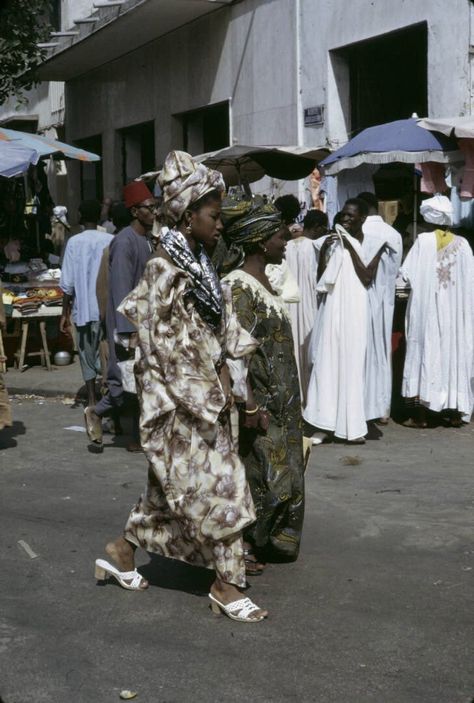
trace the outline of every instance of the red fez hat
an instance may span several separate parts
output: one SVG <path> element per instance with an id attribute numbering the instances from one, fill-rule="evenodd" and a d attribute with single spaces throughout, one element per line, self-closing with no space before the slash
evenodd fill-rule
<path id="1" fill-rule="evenodd" d="M 153 197 L 153 196 L 149 189 L 143 181 L 133 181 L 124 186 L 123 191 L 123 195 L 126 207 L 130 208 Z"/>

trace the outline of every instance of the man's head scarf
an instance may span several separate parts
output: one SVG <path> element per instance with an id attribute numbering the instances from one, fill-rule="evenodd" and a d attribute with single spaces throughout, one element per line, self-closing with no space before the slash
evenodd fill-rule
<path id="1" fill-rule="evenodd" d="M 229 248 L 229 255 L 224 267 L 227 271 L 242 265 L 245 257 L 245 250 L 254 245 L 265 242 L 280 230 L 282 226 L 282 214 L 275 206 L 264 202 L 262 198 L 257 196 L 253 199 L 240 199 L 229 197 L 225 199 L 222 206 L 221 215 L 224 225 L 224 238 Z"/>
<path id="2" fill-rule="evenodd" d="M 180 151 L 172 151 L 168 155 L 158 178 L 163 198 L 162 212 L 169 225 L 175 225 L 180 222 L 186 210 L 195 202 L 213 190 L 224 192 L 225 186 L 222 175 L 218 172 L 208 168 L 203 164 L 197 163 L 188 153 Z"/>
<path id="3" fill-rule="evenodd" d="M 440 195 L 435 195 L 435 196 L 422 202 L 420 208 L 420 212 L 426 222 L 440 226 L 453 226 L 453 207 L 451 201 L 446 196 Z"/>

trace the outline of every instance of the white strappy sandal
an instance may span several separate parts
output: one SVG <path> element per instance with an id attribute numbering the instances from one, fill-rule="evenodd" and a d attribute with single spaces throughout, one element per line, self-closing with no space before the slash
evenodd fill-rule
<path id="1" fill-rule="evenodd" d="M 246 597 L 232 602 L 228 604 L 223 604 L 210 593 L 208 594 L 211 601 L 211 610 L 216 615 L 223 613 L 233 620 L 240 622 L 252 623 L 261 621 L 265 619 L 266 615 L 261 615 L 257 617 L 248 617 L 255 612 L 261 610 L 250 598 Z"/>
<path id="2" fill-rule="evenodd" d="M 102 559 L 97 559 L 95 563 L 95 578 L 100 581 L 104 581 L 109 576 L 113 576 L 124 589 L 136 591 L 148 589 L 148 584 L 145 586 L 141 585 L 146 581 L 140 573 L 136 570 L 128 572 L 121 572 L 115 567 L 108 562 Z"/>

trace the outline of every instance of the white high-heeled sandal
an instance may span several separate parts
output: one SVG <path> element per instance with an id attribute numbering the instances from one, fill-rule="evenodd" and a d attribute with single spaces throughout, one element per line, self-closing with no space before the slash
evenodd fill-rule
<path id="1" fill-rule="evenodd" d="M 209 593 L 209 598 L 211 601 L 211 609 L 214 615 L 221 615 L 222 612 L 234 621 L 250 623 L 259 622 L 265 619 L 266 615 L 261 615 L 257 617 L 248 617 L 253 613 L 261 609 L 248 597 L 237 600 L 227 604 L 222 603 Z"/>
<path id="2" fill-rule="evenodd" d="M 115 567 L 108 562 L 102 559 L 97 559 L 95 563 L 95 578 L 99 581 L 104 581 L 109 576 L 113 576 L 122 587 L 128 590 L 144 590 L 149 587 L 147 583 L 146 587 L 142 585 L 145 580 L 141 574 L 136 570 L 128 572 L 121 572 Z"/>

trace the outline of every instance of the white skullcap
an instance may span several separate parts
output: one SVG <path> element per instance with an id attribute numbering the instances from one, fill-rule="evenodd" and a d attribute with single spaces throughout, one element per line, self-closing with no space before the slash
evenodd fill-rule
<path id="1" fill-rule="evenodd" d="M 68 227 L 68 223 L 67 218 L 68 212 L 66 207 L 64 206 L 55 206 L 53 209 L 53 213 L 58 220 L 63 224 Z"/>
<path id="2" fill-rule="evenodd" d="M 452 204 L 448 197 L 441 195 L 435 195 L 435 196 L 422 202 L 420 208 L 420 212 L 426 222 L 438 225 L 453 226 L 453 209 Z"/>

